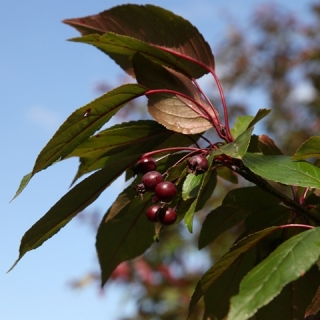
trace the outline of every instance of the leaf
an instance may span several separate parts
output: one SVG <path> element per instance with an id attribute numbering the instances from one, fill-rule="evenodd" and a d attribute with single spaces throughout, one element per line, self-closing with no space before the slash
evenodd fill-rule
<path id="1" fill-rule="evenodd" d="M 31 172 L 27 174 L 22 178 L 22 179 L 19 186 L 17 191 L 16 192 L 16 193 L 12 199 L 11 201 L 13 201 L 23 190 L 27 185 L 31 179 L 32 177 L 32 172 Z"/>
<path id="2" fill-rule="evenodd" d="M 63 227 L 78 213 L 84 209 L 90 204 L 95 201 L 104 190 L 118 177 L 122 174 L 127 167 L 133 164 L 137 159 L 135 155 L 118 161 L 114 162 L 111 171 L 109 166 L 93 174 L 78 184 L 66 194 L 40 219 L 25 233 L 21 240 L 19 251 L 19 257 L 9 271 L 12 270 L 22 257 L 29 251 L 35 249 L 43 244 L 48 239 L 58 232 Z"/>
<path id="3" fill-rule="evenodd" d="M 282 288 L 289 283 L 297 279 L 310 268 L 316 262 L 320 255 L 320 228 L 313 228 L 313 229 L 303 232 L 291 238 L 282 244 L 264 260 L 247 274 L 240 284 L 239 294 L 235 296 L 231 299 L 231 306 L 227 319 L 233 319 L 244 320 L 248 319 L 256 313 L 258 309 L 265 305 L 281 292 Z"/>
<path id="4" fill-rule="evenodd" d="M 252 248 L 242 256 L 235 261 L 236 262 L 220 276 L 204 294 L 205 311 L 203 319 L 223 319 L 227 315 L 230 305 L 230 301 L 231 297 L 237 294 L 239 285 L 243 277 L 255 266 L 257 257 L 256 248 Z"/>
<path id="5" fill-rule="evenodd" d="M 132 57 L 138 52 L 149 58 L 149 59 L 155 63 L 169 67 L 178 71 L 190 77 L 189 71 L 185 67 L 177 58 L 177 57 L 161 49 L 134 38 L 109 32 L 102 35 L 92 34 L 77 38 L 70 39 L 70 41 L 90 44 L 96 47 L 112 57 L 116 57 L 115 61 L 121 60 L 120 66 L 123 66 L 127 73 L 135 77 L 135 73 L 132 66 Z"/>
<path id="6" fill-rule="evenodd" d="M 109 32 L 113 32 L 120 35 L 124 35 L 146 42 L 152 45 L 160 46 L 160 48 L 169 49 L 178 56 L 176 60 L 184 65 L 194 78 L 199 78 L 208 72 L 205 67 L 200 66 L 199 62 L 203 65 L 208 67 L 214 70 L 214 59 L 210 47 L 198 30 L 190 22 L 175 14 L 169 11 L 159 7 L 151 5 L 143 5 L 128 4 L 117 6 L 95 15 L 74 19 L 66 19 L 63 22 L 77 29 L 82 35 L 97 34 L 103 34 Z M 131 66 L 125 57 L 113 54 L 109 54 L 127 73 Z M 186 57 L 199 63 L 196 63 L 186 60 Z"/>
<path id="7" fill-rule="evenodd" d="M 102 156 L 109 156 L 130 149 L 150 143 L 152 141 L 151 145 L 157 143 L 162 142 L 174 134 L 175 134 L 156 122 L 151 120 L 141 120 L 137 121 L 132 121 L 115 125 L 107 129 L 102 131 L 86 140 L 70 153 L 68 157 L 72 157 L 74 156 L 86 158 L 98 158 Z M 131 150 L 126 153 L 132 154 Z"/>
<path id="8" fill-rule="evenodd" d="M 251 153 L 261 153 L 265 155 L 283 155 L 282 151 L 278 148 L 274 142 L 269 136 L 265 135 L 261 135 L 257 136 L 258 135 L 252 135 L 251 138 L 249 146 L 247 151 Z"/>
<path id="9" fill-rule="evenodd" d="M 219 177 L 225 180 L 234 184 L 237 184 L 238 182 L 238 177 L 233 171 L 226 167 L 217 167 L 216 170 Z"/>
<path id="10" fill-rule="evenodd" d="M 199 211 L 199 209 L 198 202 L 201 196 L 202 191 L 205 190 L 205 186 L 209 183 L 209 180 L 211 183 L 211 169 L 214 156 L 214 152 L 211 152 L 208 159 L 209 164 L 209 168 L 208 169 L 205 173 L 201 175 L 201 181 L 199 190 L 196 198 L 189 207 L 189 209 L 186 213 L 184 218 L 184 222 L 188 228 L 189 232 L 192 232 L 193 226 L 193 217 L 197 207 Z M 216 175 L 214 177 L 213 184 L 215 187 L 216 181 Z M 201 205 L 204 202 L 200 202 Z"/>
<path id="11" fill-rule="evenodd" d="M 251 135 L 253 131 L 254 127 L 251 127 L 237 137 L 234 142 L 226 144 L 219 148 L 218 152 L 228 155 L 233 158 L 242 159 L 244 155 L 245 155 L 250 142 Z"/>
<path id="12" fill-rule="evenodd" d="M 156 150 L 160 150 L 166 148 L 181 146 L 182 147 L 189 146 L 192 141 L 189 136 L 173 132 L 166 129 L 154 121 L 146 120 L 148 121 L 143 121 L 131 122 L 127 124 L 118 125 L 104 131 L 100 147 L 96 151 L 90 149 L 88 144 L 84 143 L 78 152 L 87 152 L 91 154 L 92 151 L 97 158 L 80 158 L 81 162 L 77 173 L 73 181 L 73 182 L 84 174 L 110 165 L 118 159 L 120 160 L 124 157 L 136 154 L 138 159 L 145 153 Z M 159 152 L 157 156 L 161 157 L 164 154 Z M 106 142 L 105 149 L 102 147 Z M 112 141 L 115 141 L 114 145 Z"/>
<path id="13" fill-rule="evenodd" d="M 320 188 L 320 168 L 317 167 L 307 162 L 302 161 L 292 162 L 289 156 L 277 155 L 279 156 L 268 156 L 260 154 L 247 153 L 243 158 L 243 163 L 252 171 L 256 174 L 262 177 L 270 180 L 288 185 L 315 188 Z"/>
<path id="14" fill-rule="evenodd" d="M 96 246 L 97 251 L 102 274 L 102 286 L 104 285 L 118 264 L 122 262 L 136 257 L 144 253 L 150 247 L 153 242 L 154 230 L 154 225 L 146 218 L 145 213 L 149 205 L 149 201 L 150 196 L 146 195 L 142 201 L 140 197 L 134 197 L 135 192 L 131 185 L 120 195 L 102 220 L 97 233 Z"/>
<path id="15" fill-rule="evenodd" d="M 202 106 L 202 110 L 193 102 L 175 94 L 169 93 L 152 93 L 148 92 L 148 110 L 152 117 L 167 128 L 174 131 L 186 134 L 194 134 L 206 131 L 212 127 L 212 123 L 208 120 L 208 113 L 213 121 L 217 122 L 217 110 L 210 106 L 203 98 L 200 92 L 194 85 L 190 79 L 177 72 L 154 63 L 140 54 L 135 54 L 133 61 L 133 65 L 138 82 L 151 90 L 164 90 L 166 89 L 175 91 L 189 97 Z"/>
<path id="16" fill-rule="evenodd" d="M 256 115 L 254 116 L 248 116 L 248 115 L 236 117 L 236 121 L 233 128 L 231 130 L 232 135 L 235 139 L 236 138 L 246 131 L 248 128 L 252 127 L 262 119 L 269 114 L 271 110 L 269 109 L 259 109 Z"/>
<path id="17" fill-rule="evenodd" d="M 239 188 L 229 191 L 223 200 L 222 205 L 211 211 L 206 217 L 202 225 L 199 237 L 198 246 L 200 250 L 213 241 L 221 234 L 239 223 L 248 216 L 254 216 L 261 213 L 260 220 L 264 217 L 267 219 L 271 215 L 267 212 L 274 210 L 279 205 L 279 200 L 273 196 L 263 191 L 257 187 L 247 187 L 243 188 Z M 255 198 L 255 202 L 251 200 Z M 282 216 L 278 214 L 278 216 Z"/>
<path id="18" fill-rule="evenodd" d="M 56 161 L 56 160 L 65 158 L 69 154 L 81 143 L 89 137 L 102 126 L 126 103 L 142 95 L 146 92 L 145 88 L 137 84 L 128 84 L 119 87 L 103 95 L 85 106 L 80 108 L 70 115 L 39 154 L 33 169 L 32 175 L 46 168 Z"/>
<path id="19" fill-rule="evenodd" d="M 311 158 L 320 158 L 320 136 L 312 136 L 302 144 L 299 148 L 295 153 L 291 159 L 294 160 L 303 160 Z"/>
<path id="20" fill-rule="evenodd" d="M 272 227 L 253 234 L 243 239 L 231 247 L 231 249 L 218 260 L 203 276 L 198 283 L 192 296 L 191 301 L 189 305 L 189 311 L 188 316 L 189 318 L 197 303 L 203 295 L 236 261 L 239 258 L 263 239 L 277 230 L 279 230 L 279 227 Z"/>
<path id="21" fill-rule="evenodd" d="M 310 270 L 296 280 L 290 283 L 283 288 L 280 294 L 276 297 L 269 303 L 265 306 L 258 310 L 254 317 L 255 320 L 263 320 L 278 319 L 285 320 L 300 319 L 304 319 L 304 311 L 306 307 L 310 301 L 320 281 L 320 274 L 319 270 L 317 266 L 313 266 Z"/>
<path id="22" fill-rule="evenodd" d="M 184 181 L 182 189 L 182 199 L 185 200 L 193 198 L 197 196 L 202 180 L 202 174 L 196 175 L 195 175 L 192 173 L 189 173 Z"/>
<path id="23" fill-rule="evenodd" d="M 316 314 L 319 312 L 320 308 L 320 286 L 318 286 L 317 290 L 313 298 L 311 303 L 308 307 L 304 315 L 304 317 L 308 317 L 307 316 L 312 314 Z M 314 278 L 313 276 L 313 283 L 315 283 Z M 318 273 L 319 273 L 319 268 L 318 271 L 317 269 Z M 317 282 L 320 283 L 320 281 Z"/>

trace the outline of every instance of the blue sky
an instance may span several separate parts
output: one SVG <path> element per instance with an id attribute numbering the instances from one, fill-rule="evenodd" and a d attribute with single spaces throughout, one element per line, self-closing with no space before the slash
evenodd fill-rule
<path id="1" fill-rule="evenodd" d="M 9 204 L 23 175 L 31 171 L 37 155 L 67 116 L 74 110 L 96 98 L 94 87 L 100 81 L 107 81 L 116 85 L 123 71 L 106 56 L 91 46 L 66 41 L 66 39 L 77 36 L 77 31 L 59 21 L 63 19 L 90 15 L 126 2 L 118 1 L 82 1 L 68 0 L 45 1 L 35 0 L 23 1 L 11 0 L 0 3 L 1 38 L 2 42 L 0 54 L 0 79 L 1 89 L 0 100 L 2 120 L 0 129 L 2 140 L 2 155 L 0 159 L 2 171 L 0 206 L 1 217 L 0 236 L 0 318 L 5 320 L 40 319 L 74 319 L 117 320 L 119 314 L 117 310 L 123 310 L 123 292 L 112 287 L 107 290 L 105 296 L 100 297 L 94 286 L 82 291 L 72 291 L 66 283 L 97 267 L 94 246 L 94 234 L 75 219 L 37 250 L 29 252 L 9 274 L 5 274 L 17 257 L 21 237 L 48 209 L 66 193 L 76 171 L 77 160 L 73 159 L 60 163 L 36 175 L 21 195 Z M 215 39 L 221 40 L 221 36 L 226 30 L 228 22 L 234 18 L 241 22 L 247 21 L 252 8 L 264 2 L 259 0 L 234 1 L 228 0 L 172 1 L 131 1 L 131 3 L 152 3 L 169 9 L 191 21 L 203 34 L 208 42 L 213 46 Z M 95 210 L 105 211 L 121 189 L 122 182 L 118 181 L 112 191 L 107 191 L 90 207 Z M 279 0 L 273 2 L 300 14 L 307 14 L 307 5 L 311 1 L 293 1 Z M 133 310 L 128 304 L 127 311 Z"/>

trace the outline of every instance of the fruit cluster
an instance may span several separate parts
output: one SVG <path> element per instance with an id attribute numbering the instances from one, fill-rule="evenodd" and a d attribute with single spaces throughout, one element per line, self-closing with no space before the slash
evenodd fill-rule
<path id="1" fill-rule="evenodd" d="M 164 225 L 170 225 L 174 223 L 177 219 L 177 215 L 176 211 L 172 208 L 167 206 L 165 203 L 167 203 L 173 200 L 177 193 L 177 189 L 174 183 L 168 181 L 164 181 L 163 176 L 160 172 L 156 171 L 156 163 L 154 159 L 150 157 L 144 157 L 139 160 L 135 167 L 135 171 L 144 174 L 142 178 L 141 183 L 136 186 L 137 193 L 141 195 L 147 191 L 154 192 L 153 203 L 161 202 L 165 204 L 160 205 L 153 205 L 147 210 L 146 214 L 148 218 L 151 222 L 158 222 Z"/>
<path id="2" fill-rule="evenodd" d="M 177 193 L 177 189 L 175 184 L 169 181 L 164 181 L 163 176 L 160 172 L 156 171 L 157 165 L 155 160 L 151 157 L 146 156 L 140 159 L 135 166 L 135 172 L 144 174 L 141 181 L 135 188 L 138 194 L 143 195 L 146 191 L 155 192 L 152 201 L 159 204 L 155 204 L 149 207 L 146 213 L 148 219 L 152 222 L 157 222 L 167 226 L 173 224 L 177 219 L 177 211 L 166 204 L 173 200 Z M 203 173 L 209 169 L 208 161 L 205 156 L 200 153 L 189 158 L 187 162 L 188 164 L 188 173 L 199 174 Z"/>

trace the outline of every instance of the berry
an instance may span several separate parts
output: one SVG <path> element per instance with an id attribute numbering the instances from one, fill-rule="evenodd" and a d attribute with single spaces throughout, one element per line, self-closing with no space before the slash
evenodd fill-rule
<path id="1" fill-rule="evenodd" d="M 160 224 L 168 226 L 168 225 L 172 225 L 177 219 L 177 214 L 175 210 L 169 207 L 162 207 L 164 208 L 160 208 L 157 212 L 157 219 Z"/>
<path id="2" fill-rule="evenodd" d="M 166 202 L 170 202 L 175 196 L 177 193 L 177 189 L 175 185 L 172 182 L 168 181 L 163 181 L 156 185 L 155 190 L 155 196 L 157 197 L 158 201 Z"/>
<path id="3" fill-rule="evenodd" d="M 146 188 L 144 184 L 142 183 L 138 184 L 133 188 L 136 190 L 137 194 L 142 195 L 146 192 Z"/>
<path id="4" fill-rule="evenodd" d="M 205 156 L 201 154 L 199 154 L 192 156 L 188 161 L 188 172 L 190 173 L 194 173 L 195 175 L 200 174 L 206 171 L 207 171 L 209 166 L 208 161 Z"/>
<path id="5" fill-rule="evenodd" d="M 137 163 L 135 168 L 135 172 L 144 174 L 151 171 L 155 171 L 157 166 L 156 161 L 151 157 L 142 157 Z"/>
<path id="6" fill-rule="evenodd" d="M 149 171 L 151 172 L 147 172 L 142 178 L 142 184 L 145 186 L 146 190 L 151 191 L 155 190 L 156 186 L 163 181 L 163 177 L 162 177 L 161 173 L 160 173 L 156 171 Z"/>
<path id="7" fill-rule="evenodd" d="M 149 207 L 146 213 L 147 217 L 149 220 L 149 221 L 153 222 L 157 222 L 158 221 L 157 218 L 157 212 L 159 211 L 160 207 L 159 205 L 153 205 Z"/>

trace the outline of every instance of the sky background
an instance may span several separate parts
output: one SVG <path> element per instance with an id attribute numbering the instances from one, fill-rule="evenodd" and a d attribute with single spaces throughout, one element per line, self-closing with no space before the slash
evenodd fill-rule
<path id="1" fill-rule="evenodd" d="M 53 166 L 37 174 L 18 198 L 9 203 L 16 191 L 22 177 L 31 171 L 37 155 L 65 119 L 75 110 L 97 97 L 95 87 L 101 80 L 116 85 L 124 72 L 108 57 L 91 46 L 65 41 L 79 35 L 76 30 L 62 23 L 61 20 L 95 14 L 114 6 L 128 2 L 94 0 L 81 2 L 73 0 L 22 1 L 12 0 L 0 2 L 1 45 L 0 56 L 0 74 L 1 146 L 0 219 L 0 319 L 8 320 L 37 319 L 118 320 L 120 312 L 130 314 L 135 307 L 131 303 L 125 304 L 126 296 L 114 286 L 109 286 L 102 297 L 96 287 L 92 286 L 80 291 L 73 290 L 67 285 L 69 281 L 98 268 L 94 249 L 95 235 L 77 219 L 73 220 L 57 234 L 38 249 L 27 253 L 10 273 L 5 274 L 17 258 L 20 241 L 23 234 L 65 194 L 77 170 L 78 160 L 71 159 Z M 235 19 L 245 25 L 254 7 L 267 2 L 258 0 L 223 0 L 171 1 L 129 1 L 140 4 L 150 3 L 161 6 L 183 16 L 196 26 L 212 47 L 227 31 L 228 24 Z M 105 212 L 121 189 L 122 182 L 118 180 L 112 190 L 107 189 L 89 209 Z M 301 15 L 307 16 L 309 1 L 302 0 L 296 1 L 279 0 L 272 2 Z"/>

